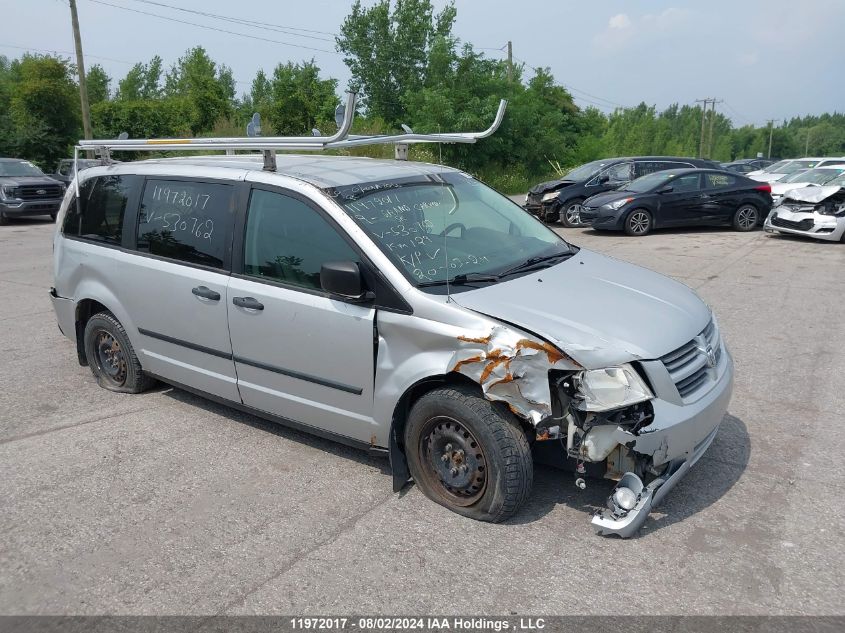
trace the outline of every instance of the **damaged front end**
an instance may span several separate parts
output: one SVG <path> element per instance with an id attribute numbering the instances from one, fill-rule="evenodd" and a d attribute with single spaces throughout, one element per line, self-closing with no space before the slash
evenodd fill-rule
<path id="1" fill-rule="evenodd" d="M 587 369 L 549 343 L 525 338 L 506 326 L 496 327 L 486 336 L 458 336 L 461 346 L 453 355 L 450 369 L 477 381 L 488 399 L 505 402 L 512 412 L 534 426 L 536 441 L 558 440 L 568 464 L 574 464 L 577 487 L 586 488 L 587 465 L 591 474 L 618 481 L 607 502 L 607 508 L 593 516 L 592 524 L 600 534 L 630 537 L 637 533 L 653 509 L 711 445 L 731 396 L 733 371 L 731 358 L 722 345 L 714 323 L 705 332 L 720 350 L 706 355 L 708 347 L 692 348 L 692 368 L 702 364 L 707 372 L 694 396 L 681 397 L 662 361 L 641 361 L 600 369 Z"/>

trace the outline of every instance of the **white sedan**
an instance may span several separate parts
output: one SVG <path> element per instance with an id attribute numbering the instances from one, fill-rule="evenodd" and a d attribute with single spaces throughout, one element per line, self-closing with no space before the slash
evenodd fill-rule
<path id="1" fill-rule="evenodd" d="M 763 226 L 766 231 L 807 236 L 828 241 L 845 241 L 845 173 L 825 185 L 801 188 L 787 192 L 778 205 L 773 207 Z"/>
<path id="2" fill-rule="evenodd" d="M 828 166 L 800 171 L 785 177 L 781 180 L 771 185 L 771 196 L 775 204 L 789 191 L 806 187 L 810 187 L 823 185 L 837 178 L 845 172 L 845 165 L 838 165 L 836 166 Z"/>
<path id="3" fill-rule="evenodd" d="M 825 158 L 809 157 L 807 158 L 783 160 L 757 172 L 749 172 L 746 176 L 755 180 L 772 183 L 780 181 L 785 177 L 800 171 L 828 165 L 845 164 L 845 158 L 841 157 L 837 158 Z"/>

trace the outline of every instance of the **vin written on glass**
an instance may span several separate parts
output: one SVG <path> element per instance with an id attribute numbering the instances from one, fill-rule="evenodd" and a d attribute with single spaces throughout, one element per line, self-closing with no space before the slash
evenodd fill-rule
<path id="1" fill-rule="evenodd" d="M 151 199 L 184 209 L 190 209 L 194 208 L 204 210 L 212 196 L 208 194 L 194 193 L 185 189 L 174 189 L 156 185 L 153 190 Z"/>

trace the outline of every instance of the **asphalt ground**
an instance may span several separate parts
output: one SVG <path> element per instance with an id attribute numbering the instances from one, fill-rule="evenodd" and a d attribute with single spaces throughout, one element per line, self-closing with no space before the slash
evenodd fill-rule
<path id="1" fill-rule="evenodd" d="M 515 518 L 499 526 L 473 522 L 428 501 L 415 487 L 393 495 L 387 460 L 277 426 L 166 386 L 142 395 L 116 395 L 98 388 L 89 370 L 77 364 L 73 346 L 58 331 L 47 293 L 51 283 L 51 223 L 30 219 L 0 229 L 0 614 L 719 614 L 843 614 L 845 506 L 845 345 L 845 245 L 726 230 L 662 231 L 643 238 L 559 229 L 573 243 L 666 273 L 695 288 L 714 309 L 737 367 L 734 397 L 714 444 L 632 541 L 595 536 L 589 522 L 592 511 L 603 504 L 612 483 L 593 479 L 584 492 L 575 488 L 571 474 L 537 466 L 532 499 Z"/>

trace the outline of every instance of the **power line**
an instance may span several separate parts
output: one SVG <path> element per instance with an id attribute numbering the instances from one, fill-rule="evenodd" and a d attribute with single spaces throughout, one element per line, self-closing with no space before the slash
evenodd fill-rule
<path id="1" fill-rule="evenodd" d="M 175 6 L 152 0 L 133 0 L 136 2 L 170 9 L 186 13 L 198 15 L 232 23 L 283 33 L 295 36 L 329 42 L 334 42 L 335 33 L 267 23 L 235 17 L 218 14 Z M 309 35 L 306 33 L 313 33 L 332 36 L 328 38 L 315 35 Z M 302 33 L 295 32 L 300 30 Z"/>
<path id="2" fill-rule="evenodd" d="M 55 54 L 60 55 L 67 55 L 71 56 L 75 54 L 75 52 L 50 49 L 45 49 L 5 44 L 0 44 L 0 47 L 16 49 L 21 50 Z M 121 60 L 113 58 L 89 54 L 86 54 L 86 57 L 119 63 L 132 65 L 135 63 L 124 60 Z"/>
<path id="3" fill-rule="evenodd" d="M 155 13 L 140 10 L 113 4 L 100 0 L 87 0 L 90 2 L 132 12 L 162 19 L 169 21 L 223 33 L 240 37 L 298 48 L 337 55 L 340 54 L 336 51 L 322 49 L 314 47 L 261 37 L 260 36 L 236 32 L 212 26 L 199 24 Z"/>

